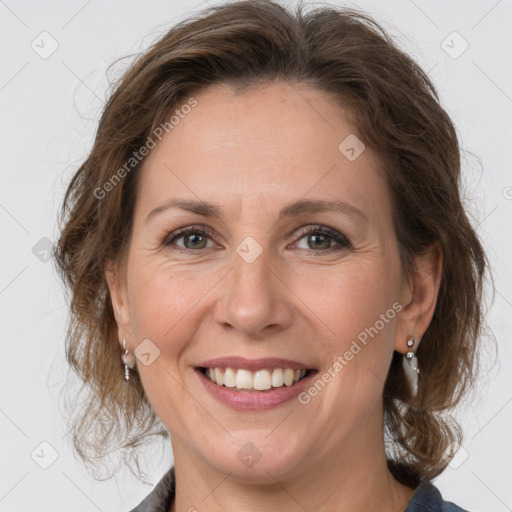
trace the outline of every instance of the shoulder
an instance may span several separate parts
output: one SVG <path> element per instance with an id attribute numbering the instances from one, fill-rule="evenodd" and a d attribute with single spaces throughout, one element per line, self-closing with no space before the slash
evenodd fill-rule
<path id="1" fill-rule="evenodd" d="M 438 488 L 429 480 L 423 480 L 418 487 L 404 512 L 470 512 L 449 501 L 444 501 Z"/>
<path id="2" fill-rule="evenodd" d="M 150 493 L 142 502 L 129 512 L 168 512 L 175 495 L 175 481 L 174 466 L 168 470 Z"/>

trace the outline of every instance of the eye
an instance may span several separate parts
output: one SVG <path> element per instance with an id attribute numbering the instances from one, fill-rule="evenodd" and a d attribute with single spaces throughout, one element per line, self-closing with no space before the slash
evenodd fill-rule
<path id="1" fill-rule="evenodd" d="M 340 250 L 344 248 L 350 248 L 351 245 L 347 238 L 337 231 L 333 229 L 323 226 L 314 226 L 310 227 L 306 227 L 299 232 L 300 238 L 298 244 L 302 239 L 306 239 L 306 247 L 298 247 L 301 249 L 308 250 L 312 250 L 315 252 L 327 252 Z M 332 244 L 333 240 L 338 244 L 333 247 Z"/>
<path id="2" fill-rule="evenodd" d="M 323 226 L 309 226 L 298 231 L 299 240 L 295 244 L 306 238 L 307 247 L 298 247 L 302 250 L 311 250 L 315 252 L 324 252 L 337 251 L 346 248 L 350 248 L 351 245 L 347 238 L 334 229 Z M 183 228 L 177 229 L 164 238 L 161 245 L 168 246 L 175 245 L 179 251 L 191 252 L 213 247 L 207 243 L 214 237 L 214 233 L 212 229 L 206 226 L 190 226 Z M 183 239 L 182 245 L 176 242 Z M 333 241 L 338 245 L 331 246 Z"/>
<path id="3" fill-rule="evenodd" d="M 190 226 L 185 228 L 181 228 L 171 233 L 164 239 L 162 243 L 165 247 L 176 243 L 177 240 L 183 239 L 183 245 L 175 244 L 181 249 L 191 251 L 203 249 L 212 246 L 208 246 L 208 239 L 213 236 L 213 231 L 209 228 L 205 226 Z"/>

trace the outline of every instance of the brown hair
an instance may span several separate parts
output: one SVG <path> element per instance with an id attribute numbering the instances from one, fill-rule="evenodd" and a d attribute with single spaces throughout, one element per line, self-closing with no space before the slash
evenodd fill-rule
<path id="1" fill-rule="evenodd" d="M 475 382 L 479 339 L 483 333 L 483 283 L 488 264 L 483 248 L 467 216 L 460 195 L 460 152 L 455 128 L 440 102 L 436 89 L 425 72 L 399 48 L 375 21 L 357 10 L 330 6 L 306 10 L 300 4 L 294 13 L 270 1 L 250 0 L 213 7 L 173 27 L 131 65 L 114 89 L 103 111 L 92 150 L 69 184 L 61 211 L 61 234 L 55 253 L 59 270 L 71 292 L 71 312 L 66 349 L 68 361 L 79 376 L 87 393 L 86 406 L 74 412 L 73 442 L 84 462 L 100 461 L 116 447 L 138 463 L 136 448 L 153 434 L 167 435 L 148 402 L 136 371 L 127 384 L 123 379 L 117 330 L 105 276 L 106 261 L 122 261 L 129 244 L 141 160 L 106 191 L 105 184 L 122 168 L 183 100 L 214 83 L 226 83 L 239 90 L 271 80 L 308 84 L 328 93 L 352 114 L 353 125 L 359 138 L 377 153 L 391 192 L 394 223 L 405 277 L 413 272 L 413 258 L 438 241 L 443 252 L 442 280 L 435 313 L 417 351 L 421 369 L 418 397 L 411 398 L 401 365 L 401 355 L 395 352 L 383 395 L 389 468 L 400 482 L 412 482 L 420 477 L 434 478 L 448 465 L 444 453 L 452 442 L 461 440 L 460 429 L 448 414 Z"/>

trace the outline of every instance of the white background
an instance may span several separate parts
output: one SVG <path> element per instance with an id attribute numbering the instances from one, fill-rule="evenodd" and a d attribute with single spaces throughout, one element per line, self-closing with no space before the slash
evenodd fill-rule
<path id="1" fill-rule="evenodd" d="M 63 354 L 67 308 L 61 287 L 50 262 L 43 262 L 45 245 L 56 240 L 56 213 L 67 181 L 90 149 L 101 109 L 107 93 L 106 67 L 117 58 L 143 50 L 165 30 L 190 13 L 207 6 L 207 2 L 108 0 L 37 1 L 0 0 L 0 30 L 2 63 L 0 71 L 1 149 L 0 224 L 1 228 L 0 307 L 2 326 L 0 421 L 0 511 L 119 511 L 133 508 L 153 487 L 125 473 L 107 482 L 94 481 L 74 457 L 59 406 L 67 369 Z M 512 276 L 510 271 L 512 203 L 512 58 L 512 0 L 451 1 L 395 0 L 344 3 L 372 13 L 429 72 L 439 90 L 443 104 L 456 124 L 463 149 L 480 157 L 482 165 L 468 152 L 463 158 L 468 194 L 478 231 L 487 246 L 496 279 L 497 295 L 488 317 L 498 343 L 498 364 L 485 364 L 478 397 L 460 411 L 466 435 L 461 458 L 434 481 L 446 498 L 473 512 L 512 511 L 511 460 L 512 380 L 509 368 L 512 361 Z M 154 485 L 173 461 L 169 447 L 155 446 L 145 465 Z M 455 60 L 440 45 L 455 30 L 470 44 L 467 50 Z M 46 30 L 58 44 L 58 49 L 44 60 L 30 47 L 45 37 L 45 49 L 51 48 L 48 36 L 38 36 Z M 33 450 L 49 458 L 50 448 L 38 445 L 48 441 L 59 456 L 48 469 L 43 469 L 30 457 Z M 446 42 L 457 51 L 464 42 L 452 35 Z"/>

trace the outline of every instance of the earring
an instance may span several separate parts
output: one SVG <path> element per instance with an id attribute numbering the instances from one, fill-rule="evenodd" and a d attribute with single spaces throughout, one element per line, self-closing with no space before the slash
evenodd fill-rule
<path id="1" fill-rule="evenodd" d="M 410 387 L 412 396 L 415 397 L 417 396 L 418 388 L 418 376 L 420 371 L 418 367 L 418 362 L 415 353 L 411 350 L 404 355 L 402 362 L 405 374 Z M 407 347 L 412 348 L 414 344 L 414 336 L 410 336 L 412 337 L 407 341 Z"/>
<path id="2" fill-rule="evenodd" d="M 121 357 L 122 360 L 124 364 L 125 378 L 127 380 L 129 380 L 129 368 L 134 368 L 135 364 L 135 358 L 134 354 L 131 354 L 127 348 L 126 350 L 126 343 L 124 338 L 123 341 L 123 348 L 125 352 Z"/>

